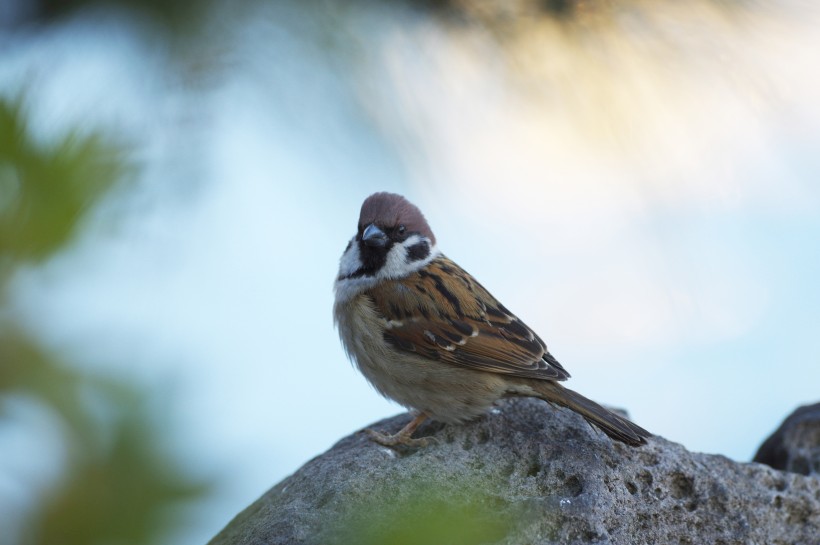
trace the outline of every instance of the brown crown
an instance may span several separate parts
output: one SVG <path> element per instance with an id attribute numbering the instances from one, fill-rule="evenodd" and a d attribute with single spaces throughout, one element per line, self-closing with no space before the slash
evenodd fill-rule
<path id="1" fill-rule="evenodd" d="M 401 195 L 385 192 L 379 192 L 368 197 L 362 205 L 358 226 L 363 227 L 373 222 L 381 228 L 392 228 L 403 224 L 409 232 L 418 232 L 430 240 L 431 244 L 435 244 L 435 238 L 426 220 L 420 210 Z"/>

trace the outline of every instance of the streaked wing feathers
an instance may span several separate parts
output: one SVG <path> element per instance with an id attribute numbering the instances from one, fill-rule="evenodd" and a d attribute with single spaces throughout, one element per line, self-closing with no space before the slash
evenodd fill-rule
<path id="1" fill-rule="evenodd" d="M 385 340 L 401 350 L 415 352 L 430 358 L 465 367 L 529 378 L 564 380 L 570 376 L 550 354 L 541 339 L 459 266 L 441 255 L 416 274 L 375 287 L 368 292 L 378 310 L 387 320 L 387 328 L 384 333 Z"/>

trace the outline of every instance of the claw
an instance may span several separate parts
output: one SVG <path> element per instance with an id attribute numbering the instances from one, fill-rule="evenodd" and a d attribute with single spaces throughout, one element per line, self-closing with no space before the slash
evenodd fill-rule
<path id="1" fill-rule="evenodd" d="M 384 446 L 392 448 L 402 446 L 413 448 L 419 448 L 427 446 L 432 438 L 421 438 L 413 439 L 412 435 L 419 425 L 427 419 L 426 413 L 417 413 L 409 423 L 397 433 L 392 435 L 382 433 L 371 429 L 366 429 L 367 434 L 376 442 Z"/>
<path id="2" fill-rule="evenodd" d="M 393 448 L 394 447 L 404 446 L 412 448 L 419 448 L 427 446 L 429 442 L 428 438 L 413 438 L 406 434 L 400 432 L 392 435 L 382 433 L 372 429 L 366 429 L 366 431 L 373 441 L 382 445 Z"/>

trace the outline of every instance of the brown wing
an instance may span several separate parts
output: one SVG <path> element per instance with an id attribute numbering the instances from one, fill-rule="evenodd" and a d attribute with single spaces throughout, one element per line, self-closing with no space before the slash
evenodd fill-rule
<path id="1" fill-rule="evenodd" d="M 389 282 L 368 291 L 378 311 L 387 319 L 388 326 L 384 333 L 385 340 L 401 350 L 418 353 L 430 358 L 470 368 L 522 377 L 556 380 L 565 380 L 570 375 L 549 353 L 543 341 L 466 272 L 446 257 L 440 256 L 419 272 L 406 278 Z"/>

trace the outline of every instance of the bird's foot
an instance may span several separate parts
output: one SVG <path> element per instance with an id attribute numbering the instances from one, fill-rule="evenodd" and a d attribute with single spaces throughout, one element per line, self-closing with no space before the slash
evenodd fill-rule
<path id="1" fill-rule="evenodd" d="M 395 434 L 385 434 L 372 429 L 365 429 L 366 433 L 376 442 L 384 446 L 393 448 L 398 447 L 420 448 L 426 446 L 430 443 L 431 437 L 421 438 L 412 438 L 412 435 L 421 423 L 427 419 L 427 415 L 423 413 L 417 413 L 411 421 L 403 428 Z"/>
<path id="2" fill-rule="evenodd" d="M 365 430 L 372 440 L 381 445 L 392 448 L 399 447 L 419 448 L 426 447 L 429 443 L 429 438 L 413 438 L 408 434 L 404 434 L 400 432 L 393 434 L 385 434 L 372 429 Z"/>

